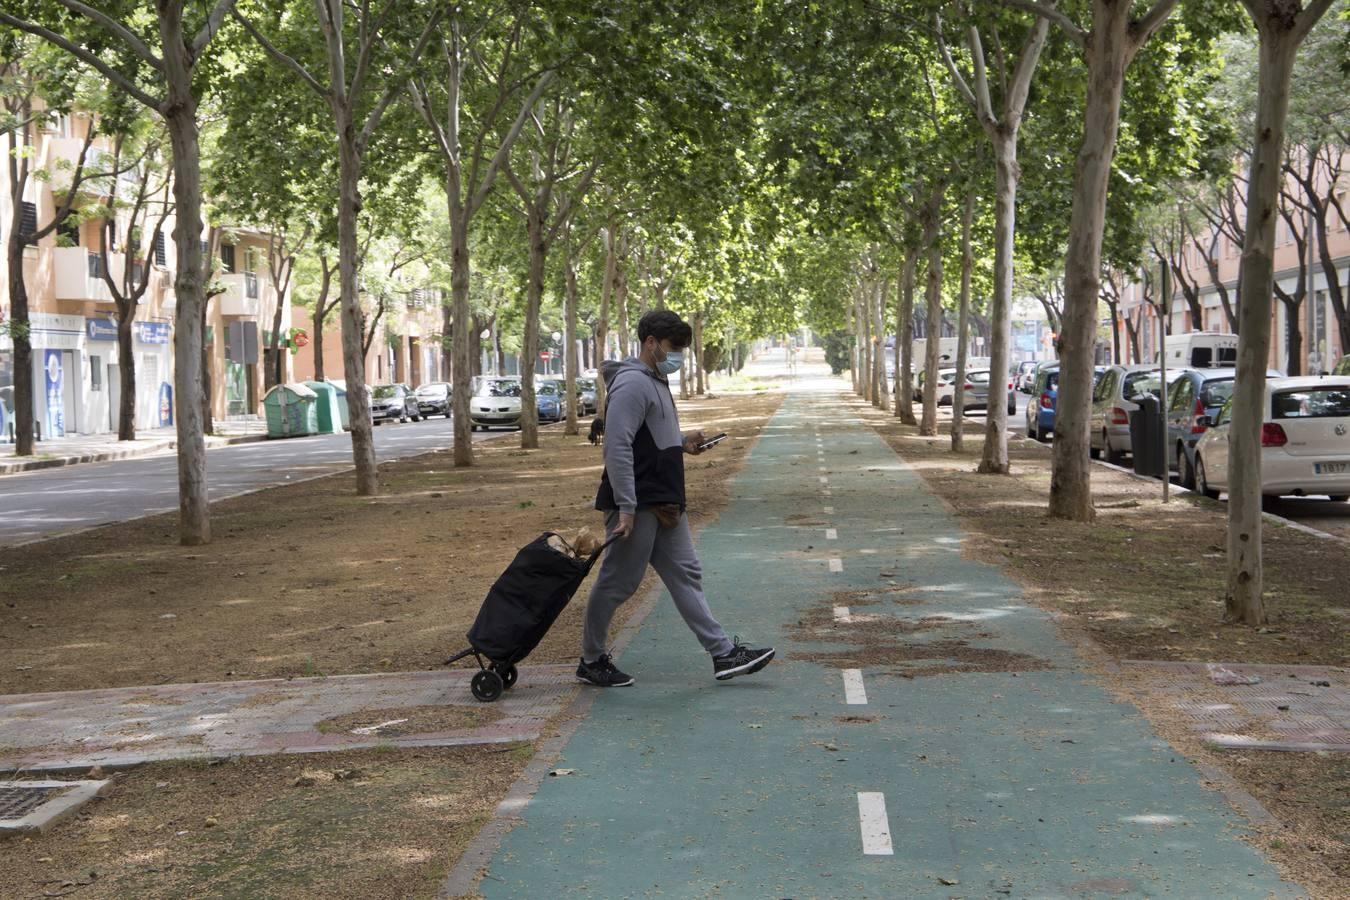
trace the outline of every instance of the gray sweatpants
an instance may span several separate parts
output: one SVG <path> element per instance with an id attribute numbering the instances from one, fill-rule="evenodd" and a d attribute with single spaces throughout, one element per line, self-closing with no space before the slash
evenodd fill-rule
<path id="1" fill-rule="evenodd" d="M 636 592 L 649 564 L 655 569 L 673 598 L 677 609 L 706 651 L 714 655 L 721 655 L 731 651 L 733 643 L 711 613 L 702 589 L 701 569 L 686 516 L 682 515 L 677 525 L 668 529 L 661 528 L 653 511 L 638 510 L 632 533 L 625 539 L 617 541 L 606 550 L 588 599 L 582 645 L 582 658 L 591 663 L 608 652 L 608 633 L 615 611 Z M 608 511 L 605 515 L 606 534 L 611 537 L 618 523 L 619 511 Z"/>

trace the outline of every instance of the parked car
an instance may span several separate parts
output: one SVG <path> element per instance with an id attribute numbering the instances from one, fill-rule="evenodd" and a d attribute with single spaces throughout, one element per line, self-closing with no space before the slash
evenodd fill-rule
<path id="1" fill-rule="evenodd" d="M 955 368 L 940 368 L 937 377 L 938 405 L 946 405 L 951 403 L 952 395 L 951 386 L 955 376 Z M 913 401 L 922 403 L 923 395 L 923 388 L 927 371 L 921 368 L 917 373 L 915 380 L 915 386 L 913 390 Z M 944 385 L 948 388 L 944 395 Z M 945 403 L 942 401 L 945 395 Z"/>
<path id="2" fill-rule="evenodd" d="M 556 422 L 565 417 L 566 413 L 564 402 L 565 392 L 565 381 L 558 379 L 545 378 L 536 380 L 536 404 L 539 422 Z"/>
<path id="3" fill-rule="evenodd" d="M 1014 384 L 1017 390 L 1023 393 L 1030 393 L 1036 368 L 1038 363 L 1034 361 L 1024 361 L 1018 364 L 1015 373 Z"/>
<path id="4" fill-rule="evenodd" d="M 968 373 L 963 388 L 963 406 L 966 411 L 973 409 L 987 409 L 990 384 L 990 369 L 980 369 Z M 1012 390 L 1013 383 L 1008 381 L 1007 408 L 1009 415 L 1016 415 L 1016 397 Z M 953 396 L 949 398 L 948 402 L 954 402 L 954 384 L 953 386 Z"/>
<path id="5" fill-rule="evenodd" d="M 1107 368 L 1098 380 L 1094 390 L 1090 432 L 1090 454 L 1093 459 L 1104 455 L 1107 461 L 1116 464 L 1122 463 L 1126 455 L 1132 453 L 1130 426 L 1130 414 L 1139 408 L 1139 400 L 1148 393 L 1161 400 L 1159 368 L 1152 365 L 1118 365 Z M 1168 384 L 1172 385 L 1186 370 L 1172 370 L 1168 369 Z"/>
<path id="6" fill-rule="evenodd" d="M 373 421 L 378 424 L 382 421 L 392 419 L 402 422 L 420 420 L 421 414 L 416 394 L 405 383 L 374 385 L 370 398 Z"/>
<path id="7" fill-rule="evenodd" d="M 578 378 L 576 382 L 580 392 L 579 408 L 582 415 L 592 415 L 597 412 L 598 404 L 596 382 L 594 378 Z"/>
<path id="8" fill-rule="evenodd" d="M 1232 396 L 1237 369 L 1221 368 L 1217 369 L 1187 369 L 1170 385 L 1167 417 L 1169 468 L 1177 470 L 1181 484 L 1190 489 L 1195 489 L 1194 451 L 1200 437 L 1207 430 L 1200 422 L 1201 417 L 1216 418 L 1225 402 Z M 1267 370 L 1267 377 L 1281 377 L 1277 370 Z"/>
<path id="9" fill-rule="evenodd" d="M 1350 499 L 1350 376 L 1302 376 L 1270 379 L 1266 382 L 1261 440 L 1261 489 L 1263 495 L 1325 495 L 1337 503 Z M 1213 498 L 1229 487 L 1229 435 L 1233 401 L 1229 397 L 1214 420 L 1203 416 L 1199 422 L 1207 428 L 1195 447 L 1195 473 L 1196 489 Z"/>
<path id="10" fill-rule="evenodd" d="M 430 382 L 417 387 L 416 394 L 420 411 L 423 417 L 429 418 L 432 414 L 441 414 L 448 418 L 452 417 L 452 390 L 450 384 L 443 382 Z"/>
<path id="11" fill-rule="evenodd" d="M 491 426 L 510 427 L 519 427 L 521 415 L 521 395 L 522 385 L 519 378 L 507 376 L 477 376 L 471 381 L 470 414 L 471 430 L 488 430 Z"/>
<path id="12" fill-rule="evenodd" d="M 1056 362 L 1041 362 L 1038 366 L 1032 392 L 1033 399 L 1028 402 L 1025 413 L 1027 435 L 1044 443 L 1054 431 L 1060 371 L 1060 363 Z M 1094 386 L 1105 372 L 1106 367 L 1098 366 L 1094 368 Z"/>

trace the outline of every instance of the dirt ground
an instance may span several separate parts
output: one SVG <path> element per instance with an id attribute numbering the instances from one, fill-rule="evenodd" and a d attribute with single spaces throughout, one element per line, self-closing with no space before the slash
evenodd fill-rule
<path id="1" fill-rule="evenodd" d="M 348 474 L 265 491 L 213 506 L 214 542 L 206 547 L 179 547 L 173 518 L 160 516 L 0 553 L 0 639 L 6 648 L 0 691 L 8 694 L 150 684 L 433 669 L 459 648 L 488 588 L 518 549 L 542 531 L 600 527 L 593 503 L 602 465 L 600 449 L 551 427 L 541 432 L 540 450 L 522 451 L 514 435 L 476 446 L 476 466 L 456 471 L 449 453 L 430 454 L 381 466 L 382 495 L 359 499 Z M 533 753 L 533 744 L 514 747 L 376 751 L 234 760 L 217 766 L 157 764 L 118 774 L 112 793 L 45 835 L 0 843 L 0 896 L 426 897 L 451 868 Z M 679 403 L 684 430 L 727 431 L 732 438 L 686 464 L 690 519 L 695 529 L 717 516 L 728 498 L 727 487 L 783 395 L 754 391 Z M 528 662 L 569 662 L 576 659 L 585 586 Z M 616 618 L 620 629 L 634 603 Z"/>
<path id="2" fill-rule="evenodd" d="M 204 547 L 179 547 L 172 515 L 143 520 L 0 552 L 0 639 L 8 649 L 0 689 L 7 694 L 135 685 L 430 669 L 465 646 L 464 636 L 492 582 L 521 546 L 545 530 L 601 529 L 593 501 L 603 465 L 600 448 L 547 427 L 536 450 L 521 450 L 513 435 L 476 446 L 476 466 L 457 470 L 446 452 L 381 465 L 381 496 L 355 497 L 347 474 L 227 500 L 213 506 L 214 542 Z M 754 393 L 680 403 L 682 427 L 732 435 L 715 449 L 687 460 L 687 494 L 694 528 L 716 516 L 726 501 L 725 480 L 737 469 L 782 395 Z M 569 606 L 530 662 L 564 662 L 576 659 L 583 603 Z"/>
<path id="3" fill-rule="evenodd" d="M 1030 601 L 1055 612 L 1063 629 L 1088 655 L 1109 663 L 1101 672 L 1111 688 L 1140 707 L 1161 734 L 1194 759 L 1223 769 L 1279 819 L 1281 826 L 1260 829 L 1259 842 L 1292 877 L 1319 897 L 1345 898 L 1350 863 L 1350 753 L 1225 752 L 1206 745 L 1148 691 L 1147 676 L 1122 671 L 1108 662 L 1122 659 L 1272 663 L 1345 666 L 1350 662 L 1350 597 L 1344 582 L 1350 567 L 1350 547 L 1269 523 L 1263 530 L 1268 626 L 1257 629 L 1222 622 L 1225 582 L 1225 510 L 1218 503 L 1193 495 L 1174 495 L 1168 504 L 1161 503 L 1161 486 L 1098 466 L 1091 467 L 1097 520 L 1090 525 L 1050 520 L 1046 514 L 1051 468 L 1047 447 L 1018 438 L 1010 443 L 1011 478 L 976 475 L 983 438 L 983 417 L 966 421 L 963 453 L 951 452 L 949 417 L 943 416 L 938 437 L 919 437 L 917 429 L 852 397 L 845 404 L 870 423 L 951 507 L 975 538 L 966 544 L 968 554 L 999 566 L 1022 584 Z"/>

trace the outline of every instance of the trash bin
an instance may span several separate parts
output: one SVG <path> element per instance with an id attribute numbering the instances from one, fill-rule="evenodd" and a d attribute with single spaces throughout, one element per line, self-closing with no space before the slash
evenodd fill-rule
<path id="1" fill-rule="evenodd" d="M 336 404 L 339 411 L 340 419 L 340 427 L 345 431 L 350 431 L 349 412 L 346 397 L 346 384 L 344 380 L 327 379 L 328 383 L 335 389 Z"/>
<path id="2" fill-rule="evenodd" d="M 263 398 L 269 438 L 280 438 L 316 434 L 318 425 L 316 406 L 317 394 L 303 383 L 287 383 L 274 386 Z"/>
<path id="3" fill-rule="evenodd" d="M 337 389 L 332 383 L 315 381 L 308 381 L 303 383 L 316 393 L 316 414 L 317 434 L 331 434 L 341 429 L 343 418 L 338 406 L 337 395 Z"/>
<path id="4" fill-rule="evenodd" d="M 1159 399 L 1150 392 L 1135 399 L 1139 407 L 1130 413 L 1130 429 L 1133 470 L 1136 474 L 1161 478 L 1165 470 L 1162 442 Z"/>

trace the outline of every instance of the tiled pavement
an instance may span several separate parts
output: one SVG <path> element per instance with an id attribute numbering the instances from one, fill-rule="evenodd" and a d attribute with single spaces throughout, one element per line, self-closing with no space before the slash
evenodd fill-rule
<path id="1" fill-rule="evenodd" d="M 434 746 L 511 742 L 536 738 L 543 724 L 570 700 L 576 682 L 569 666 L 521 667 L 518 684 L 490 707 L 473 699 L 468 688 L 473 669 L 119 688 L 74 692 L 0 696 L 0 771 L 59 771 L 128 765 L 158 760 L 333 751 L 385 745 Z M 413 734 L 326 732 L 317 727 L 325 720 L 354 713 L 368 713 L 367 727 L 390 721 L 387 710 L 433 705 L 489 710 L 501 717 L 484 727 Z"/>

